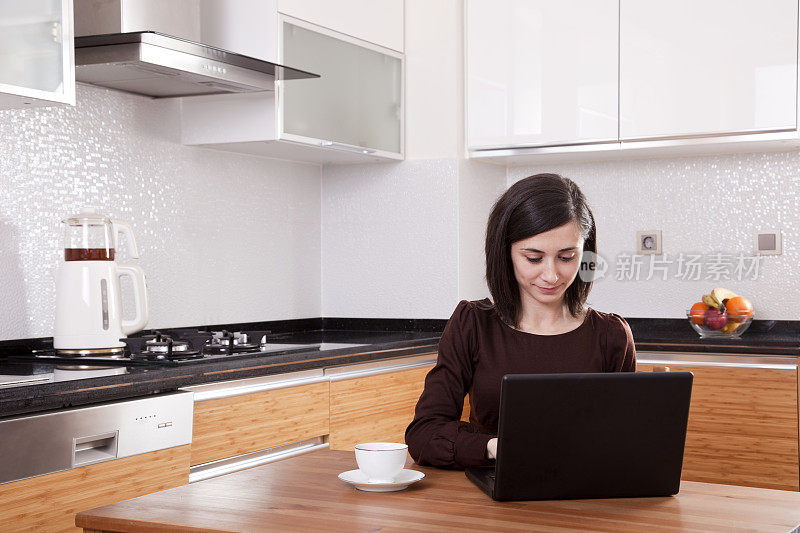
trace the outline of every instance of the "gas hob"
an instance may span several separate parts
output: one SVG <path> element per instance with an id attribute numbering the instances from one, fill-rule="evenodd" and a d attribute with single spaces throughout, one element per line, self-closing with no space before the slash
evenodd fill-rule
<path id="1" fill-rule="evenodd" d="M 9 355 L 9 361 L 34 361 L 56 365 L 63 369 L 94 369 L 99 367 L 132 366 L 149 366 L 154 365 L 173 366 L 202 363 L 223 360 L 258 357 L 353 346 L 349 345 L 296 344 L 270 341 L 270 331 L 251 330 L 247 331 L 200 331 L 193 329 L 184 328 L 157 331 L 154 334 L 120 339 L 127 345 L 122 355 L 104 356 L 62 354 L 52 349 L 33 350 L 28 353 Z"/>

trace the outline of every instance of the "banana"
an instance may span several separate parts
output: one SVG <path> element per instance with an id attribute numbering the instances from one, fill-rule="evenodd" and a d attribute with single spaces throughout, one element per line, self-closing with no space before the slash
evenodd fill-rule
<path id="1" fill-rule="evenodd" d="M 711 307 L 719 309 L 720 305 L 720 303 L 715 300 L 710 294 L 704 294 L 702 297 L 702 302 L 707 305 Z"/>
<path id="2" fill-rule="evenodd" d="M 727 334 L 731 334 L 740 324 L 739 322 L 731 321 L 730 321 L 721 329 L 722 333 Z"/>
<path id="3" fill-rule="evenodd" d="M 733 292 L 724 288 L 714 288 L 710 295 L 712 299 L 716 301 L 719 305 L 716 307 L 724 307 L 728 299 L 733 298 L 738 295 Z"/>

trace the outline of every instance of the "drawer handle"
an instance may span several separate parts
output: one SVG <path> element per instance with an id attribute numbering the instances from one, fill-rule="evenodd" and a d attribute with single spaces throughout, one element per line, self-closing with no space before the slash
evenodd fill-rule
<path id="1" fill-rule="evenodd" d="M 79 437 L 73 438 L 72 463 L 72 467 L 79 467 L 104 461 L 117 458 L 118 445 L 118 431 L 90 436 Z"/>

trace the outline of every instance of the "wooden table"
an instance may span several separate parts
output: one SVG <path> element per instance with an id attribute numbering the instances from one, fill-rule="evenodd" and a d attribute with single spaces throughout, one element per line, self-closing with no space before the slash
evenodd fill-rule
<path id="1" fill-rule="evenodd" d="M 353 453 L 323 450 L 244 471 L 82 512 L 76 515 L 76 525 L 90 531 L 138 532 L 265 531 L 299 532 L 318 531 L 443 532 L 554 531 L 576 530 L 591 531 L 790 531 L 800 523 L 800 493 L 774 490 L 683 481 L 680 493 L 673 497 L 496 503 L 466 479 L 464 472 L 418 467 L 428 477 L 404 491 L 391 493 L 369 493 L 358 491 L 337 479 L 339 472 L 356 468 Z"/>

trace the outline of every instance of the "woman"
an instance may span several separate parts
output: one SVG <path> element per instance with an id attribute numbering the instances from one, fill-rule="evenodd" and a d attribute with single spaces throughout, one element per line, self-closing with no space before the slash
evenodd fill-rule
<path id="1" fill-rule="evenodd" d="M 489 218 L 486 239 L 486 278 L 492 298 L 474 302 L 461 301 L 447 324 L 439 342 L 437 363 L 426 377 L 424 390 L 417 404 L 414 419 L 405 432 L 411 456 L 420 464 L 459 468 L 488 465 L 495 456 L 501 380 L 504 374 L 524 373 L 604 372 L 635 371 L 635 350 L 630 328 L 622 317 L 584 307 L 592 285 L 577 276 L 584 250 L 596 253 L 596 231 L 593 216 L 580 189 L 573 181 L 555 174 L 539 174 L 521 180 L 508 189 L 495 204 Z M 464 398 L 469 392 L 470 422 L 460 421 Z"/>

